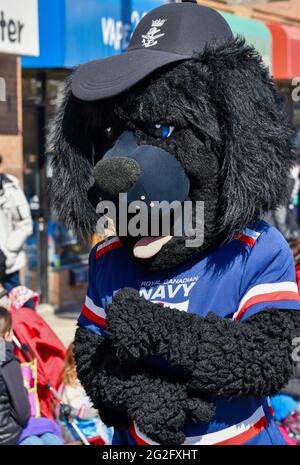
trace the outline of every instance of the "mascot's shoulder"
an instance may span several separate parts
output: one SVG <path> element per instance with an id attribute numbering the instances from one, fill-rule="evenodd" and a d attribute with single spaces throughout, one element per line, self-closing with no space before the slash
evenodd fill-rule
<path id="1" fill-rule="evenodd" d="M 98 260 L 103 256 L 109 253 L 114 250 L 122 247 L 123 246 L 121 241 L 118 236 L 109 236 L 95 245 L 92 251 L 95 260 Z"/>
<path id="2" fill-rule="evenodd" d="M 281 233 L 275 226 L 271 225 L 264 220 L 260 220 L 253 225 L 246 228 L 240 232 L 235 234 L 234 239 L 240 241 L 246 246 L 253 248 L 269 248 L 275 251 L 280 250 L 290 253 L 289 245 L 284 237 Z"/>

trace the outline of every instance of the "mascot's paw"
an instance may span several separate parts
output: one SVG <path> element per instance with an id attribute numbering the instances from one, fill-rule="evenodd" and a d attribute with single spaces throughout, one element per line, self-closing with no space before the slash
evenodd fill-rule
<path id="1" fill-rule="evenodd" d="M 133 398 L 128 407 L 128 414 L 142 433 L 151 439 L 161 444 L 178 445 L 185 442 L 184 426 L 187 421 L 202 422 L 207 422 L 214 416 L 215 410 L 214 405 L 200 398 L 189 398 L 185 384 L 171 382 L 158 378 L 153 378 L 144 383 L 143 392 Z"/>
<path id="2" fill-rule="evenodd" d="M 210 421 L 214 417 L 215 413 L 215 405 L 200 398 L 195 397 L 187 399 L 185 407 L 188 416 L 193 422 L 197 423 L 201 422 L 205 423 Z"/>
<path id="3" fill-rule="evenodd" d="M 155 304 L 147 301 L 139 295 L 137 290 L 129 288 L 123 288 L 114 297 L 111 305 L 109 306 L 107 320 L 107 332 L 112 343 L 116 350 L 117 356 L 121 359 L 136 359 L 145 357 L 152 354 L 154 345 L 153 341 L 157 340 L 158 335 L 154 334 L 157 330 L 154 323 L 154 312 Z"/>
<path id="4" fill-rule="evenodd" d="M 184 442 L 185 436 L 183 432 L 183 428 L 187 417 L 184 407 L 186 407 L 187 395 L 186 388 L 178 383 L 173 383 L 157 378 L 153 378 L 144 386 L 143 391 L 140 396 L 136 396 L 129 405 L 128 413 L 139 429 L 143 433 L 151 439 L 161 444 L 180 444 Z"/>

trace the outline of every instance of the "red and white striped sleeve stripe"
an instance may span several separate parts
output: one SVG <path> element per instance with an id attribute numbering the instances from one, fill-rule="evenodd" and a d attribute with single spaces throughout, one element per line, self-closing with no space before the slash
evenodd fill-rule
<path id="1" fill-rule="evenodd" d="M 236 424 L 221 430 L 214 432 L 198 436 L 187 437 L 183 445 L 241 445 L 245 443 L 256 436 L 268 426 L 268 420 L 261 405 L 250 417 Z M 138 426 L 133 422 L 128 430 L 138 445 L 158 445 L 158 443 L 152 440 L 139 430 Z"/>
<path id="2" fill-rule="evenodd" d="M 233 316 L 233 320 L 240 320 L 247 310 L 253 305 L 265 302 L 284 301 L 294 300 L 300 302 L 297 286 L 295 282 L 287 281 L 288 282 L 272 283 L 260 284 L 253 287 L 245 294 L 241 301 L 238 309 Z"/>
<path id="3" fill-rule="evenodd" d="M 81 313 L 89 320 L 93 322 L 95 324 L 103 328 L 107 327 L 106 326 L 106 314 L 104 309 L 103 308 L 96 305 L 94 303 L 90 297 L 86 296 L 85 304 L 83 305 Z"/>
<path id="4" fill-rule="evenodd" d="M 241 233 L 237 233 L 234 235 L 234 239 L 242 242 L 251 247 L 252 247 L 255 245 L 256 241 L 259 237 L 261 233 L 251 229 L 247 228 L 245 228 Z"/>
<path id="5" fill-rule="evenodd" d="M 117 236 L 115 236 L 107 239 L 99 244 L 96 249 L 96 260 L 106 253 L 115 249 L 122 247 L 122 244 L 120 240 Z"/>

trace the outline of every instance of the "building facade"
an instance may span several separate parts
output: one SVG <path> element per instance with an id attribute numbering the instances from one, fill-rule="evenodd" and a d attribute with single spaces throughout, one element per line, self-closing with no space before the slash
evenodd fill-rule
<path id="1" fill-rule="evenodd" d="M 22 107 L 22 76 L 20 60 L 20 55 L 30 55 L 35 56 L 39 55 L 38 18 L 38 8 L 36 0 L 27 0 L 26 3 L 15 0 L 1 0 L 0 5 L 0 152 L 4 161 L 4 169 L 17 177 L 22 181 L 23 163 L 23 130 Z"/>

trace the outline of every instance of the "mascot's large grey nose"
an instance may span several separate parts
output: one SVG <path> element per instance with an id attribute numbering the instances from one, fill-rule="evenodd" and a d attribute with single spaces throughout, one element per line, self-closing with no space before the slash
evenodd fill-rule
<path id="1" fill-rule="evenodd" d="M 115 157 L 100 160 L 94 168 L 93 173 L 96 182 L 103 192 L 110 197 L 117 198 L 119 193 L 126 193 L 134 186 L 141 173 L 138 163 L 134 159 L 123 157 Z"/>
<path id="2" fill-rule="evenodd" d="M 124 131 L 120 136 L 112 148 L 104 155 L 103 159 L 99 161 L 94 169 L 94 176 L 99 193 L 103 200 L 114 200 L 118 198 L 118 193 L 127 193 L 126 199 L 129 204 L 138 200 L 142 200 L 147 204 L 151 206 L 151 201 L 165 201 L 170 202 L 177 201 L 182 202 L 186 200 L 189 192 L 189 180 L 181 164 L 173 155 L 161 148 L 150 145 L 138 145 L 134 134 L 130 131 Z"/>

